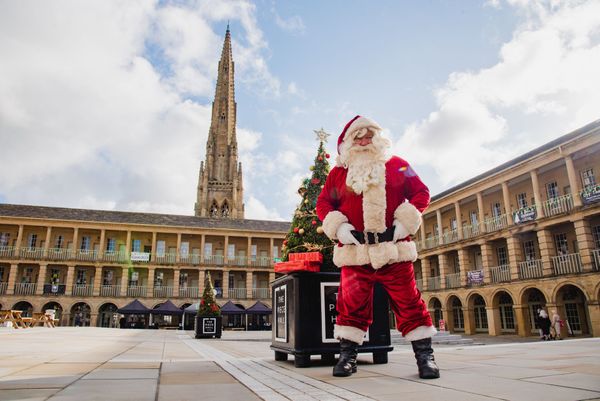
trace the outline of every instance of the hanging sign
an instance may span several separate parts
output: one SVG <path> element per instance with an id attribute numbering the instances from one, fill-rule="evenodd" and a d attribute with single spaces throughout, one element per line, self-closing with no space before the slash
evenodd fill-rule
<path id="1" fill-rule="evenodd" d="M 513 219 L 515 224 L 519 224 L 528 222 L 533 221 L 536 219 L 537 215 L 535 206 L 532 206 L 528 207 L 522 208 L 514 212 L 513 217 Z"/>
<path id="2" fill-rule="evenodd" d="M 274 305 L 275 335 L 275 341 L 282 342 L 287 342 L 287 328 L 288 324 L 287 317 L 287 286 L 285 283 L 284 285 L 274 288 Z"/>
<path id="3" fill-rule="evenodd" d="M 471 271 L 467 272 L 467 280 L 469 285 L 479 284 L 483 284 L 484 279 L 483 270 L 477 270 L 475 271 Z"/>
<path id="4" fill-rule="evenodd" d="M 150 258 L 150 253 L 142 252 L 131 252 L 131 261 L 145 262 L 149 262 Z"/>
<path id="5" fill-rule="evenodd" d="M 584 189 L 581 193 L 581 195 L 582 201 L 584 205 L 588 205 L 593 203 L 600 202 L 600 185 L 596 185 L 594 186 L 590 186 Z"/>

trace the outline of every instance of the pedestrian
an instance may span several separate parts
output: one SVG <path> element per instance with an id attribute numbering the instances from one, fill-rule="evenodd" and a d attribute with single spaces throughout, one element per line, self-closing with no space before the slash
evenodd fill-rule
<path id="1" fill-rule="evenodd" d="M 539 336 L 540 340 L 543 340 L 543 332 L 541 328 L 540 318 L 540 314 L 541 310 L 539 307 L 536 311 L 535 316 L 535 323 L 538 328 Z"/>
<path id="2" fill-rule="evenodd" d="M 551 320 L 551 324 L 552 338 L 555 339 L 562 340 L 561 335 L 561 328 L 563 323 L 560 317 L 555 309 L 551 311 L 552 315 Z"/>
<path id="3" fill-rule="evenodd" d="M 396 317 L 398 330 L 411 342 L 417 363 L 420 378 L 431 379 L 439 377 L 439 370 L 434 359 L 431 338 L 436 332 L 426 306 L 416 285 L 412 262 L 417 259 L 416 245 L 409 237 L 416 233 L 421 223 L 421 215 L 430 203 L 429 190 L 406 161 L 396 156 L 386 157 L 391 142 L 381 136 L 382 127 L 368 118 L 356 116 L 346 125 L 338 139 L 338 156 L 336 165 L 329 174 L 317 201 L 316 209 L 326 235 L 335 241 L 333 261 L 342 270 L 337 301 L 338 316 L 334 328 L 334 335 L 340 342 L 340 357 L 333 371 L 333 376 L 349 376 L 356 371 L 357 347 L 362 344 L 373 315 L 373 287 L 376 281 L 381 283 L 389 295 L 391 307 Z"/>
<path id="4" fill-rule="evenodd" d="M 540 315 L 539 324 L 543 334 L 543 340 L 549 340 L 551 339 L 550 334 L 551 321 L 546 311 L 542 309 L 540 311 Z"/>

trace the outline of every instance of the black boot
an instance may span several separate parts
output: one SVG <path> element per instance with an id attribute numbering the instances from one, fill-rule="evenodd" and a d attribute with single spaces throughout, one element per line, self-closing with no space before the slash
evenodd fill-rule
<path id="1" fill-rule="evenodd" d="M 340 355 L 339 359 L 337 363 L 333 369 L 333 376 L 340 377 L 345 377 L 349 376 L 357 371 L 357 352 L 358 344 L 349 340 L 342 339 L 340 343 Z"/>
<path id="2" fill-rule="evenodd" d="M 419 375 L 420 379 L 434 379 L 440 377 L 438 365 L 436 365 L 431 344 L 431 338 L 427 338 L 411 342 L 417 363 Z"/>

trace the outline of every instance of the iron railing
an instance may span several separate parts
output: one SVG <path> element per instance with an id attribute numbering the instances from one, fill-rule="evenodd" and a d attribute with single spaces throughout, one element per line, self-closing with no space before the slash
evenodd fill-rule
<path id="1" fill-rule="evenodd" d="M 15 283 L 14 294 L 17 295 L 34 295 L 36 291 L 37 284 L 35 283 L 17 283 L 16 285 Z"/>
<path id="2" fill-rule="evenodd" d="M 535 260 L 530 260 L 519 263 L 519 279 L 530 279 L 539 278 L 543 277 L 543 263 L 541 259 Z"/>
<path id="3" fill-rule="evenodd" d="M 118 297 L 120 296 L 121 286 L 119 285 L 102 285 L 100 288 L 100 296 L 109 297 Z"/>
<path id="4" fill-rule="evenodd" d="M 6 294 L 8 286 L 8 282 L 0 282 L 0 295 Z"/>
<path id="5" fill-rule="evenodd" d="M 252 291 L 252 298 L 257 299 L 270 299 L 270 289 L 268 288 L 253 288 Z"/>
<path id="6" fill-rule="evenodd" d="M 72 294 L 74 296 L 92 296 L 93 294 L 93 285 L 77 284 L 73 285 Z"/>
<path id="7" fill-rule="evenodd" d="M 22 259 L 42 259 L 44 255 L 44 248 L 20 248 L 19 253 L 19 257 Z"/>
<path id="8" fill-rule="evenodd" d="M 159 264 L 175 264 L 176 262 L 176 254 L 174 253 L 164 253 L 160 255 L 155 255 L 155 262 Z"/>
<path id="9" fill-rule="evenodd" d="M 121 251 L 105 251 L 102 256 L 102 260 L 108 262 L 126 262 L 129 258 L 127 252 Z"/>
<path id="10" fill-rule="evenodd" d="M 147 286 L 129 286 L 127 290 L 127 296 L 130 297 L 146 297 L 147 290 Z"/>
<path id="11" fill-rule="evenodd" d="M 16 247 L 8 246 L 0 246 L 0 257 L 3 258 L 11 258 L 15 256 L 16 254 Z"/>
<path id="12" fill-rule="evenodd" d="M 443 233 L 443 243 L 445 244 L 449 244 L 455 242 L 459 240 L 458 235 L 458 231 L 459 230 L 455 229 L 453 230 L 449 230 Z"/>
<path id="13" fill-rule="evenodd" d="M 246 288 L 229 288 L 229 290 L 228 295 L 230 299 L 246 299 L 247 297 L 247 292 Z"/>
<path id="14" fill-rule="evenodd" d="M 47 254 L 47 258 L 50 260 L 60 261 L 61 260 L 67 260 L 72 258 L 72 252 L 70 249 L 56 248 L 49 248 Z"/>
<path id="15" fill-rule="evenodd" d="M 415 282 L 416 280 L 416 285 L 419 290 L 419 291 L 423 291 L 424 290 L 423 285 L 423 279 L 416 279 Z"/>
<path id="16" fill-rule="evenodd" d="M 570 254 L 552 257 L 552 262 L 555 275 L 561 275 L 579 273 L 583 272 L 581 258 L 579 253 Z"/>
<path id="17" fill-rule="evenodd" d="M 447 274 L 445 277 L 446 288 L 457 288 L 461 286 L 460 279 L 460 273 L 454 273 L 450 274 Z"/>
<path id="18" fill-rule="evenodd" d="M 153 290 L 153 293 L 154 297 L 163 298 L 168 298 L 173 296 L 173 287 L 171 286 L 155 286 Z"/>
<path id="19" fill-rule="evenodd" d="M 500 230 L 508 226 L 507 214 L 503 214 L 496 217 L 493 217 L 488 219 L 484 221 L 484 225 L 487 233 L 492 232 Z"/>
<path id="20" fill-rule="evenodd" d="M 472 238 L 479 235 L 480 233 L 479 224 L 473 224 L 469 225 L 465 225 L 462 227 L 463 231 L 463 239 L 467 239 Z"/>
<path id="21" fill-rule="evenodd" d="M 180 287 L 179 292 L 179 296 L 185 298 L 198 298 L 199 296 L 199 288 L 197 287 Z"/>
<path id="22" fill-rule="evenodd" d="M 593 251 L 592 249 L 593 263 L 593 268 L 595 271 L 599 271 L 600 269 L 600 249 L 594 249 Z"/>
<path id="23" fill-rule="evenodd" d="M 441 277 L 439 276 L 432 276 L 427 279 L 427 289 L 431 291 L 432 290 L 437 290 L 441 289 Z"/>
<path id="24" fill-rule="evenodd" d="M 502 265 L 494 267 L 490 267 L 490 275 L 492 283 L 507 282 L 511 281 L 510 272 L 510 265 Z"/>
<path id="25" fill-rule="evenodd" d="M 567 194 L 562 196 L 557 197 L 546 200 L 542 205 L 544 213 L 544 216 L 548 217 L 556 215 L 570 211 L 573 207 L 573 200 L 571 194 Z"/>

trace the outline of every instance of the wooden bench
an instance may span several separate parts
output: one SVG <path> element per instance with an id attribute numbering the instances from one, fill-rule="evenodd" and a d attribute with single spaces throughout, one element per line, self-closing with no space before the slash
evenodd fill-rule
<path id="1" fill-rule="evenodd" d="M 49 327 L 54 328 L 55 324 L 54 319 L 51 319 L 51 315 L 44 312 L 33 312 L 31 320 L 31 322 L 29 323 L 29 327 L 33 327 L 37 325 L 37 324 L 41 324 L 45 327 Z"/>
<path id="2" fill-rule="evenodd" d="M 22 311 L 18 310 L 0 310 L 0 323 L 10 322 L 12 323 L 12 327 L 16 329 L 29 327 L 27 322 L 22 319 L 32 319 L 30 318 L 22 318 Z"/>

